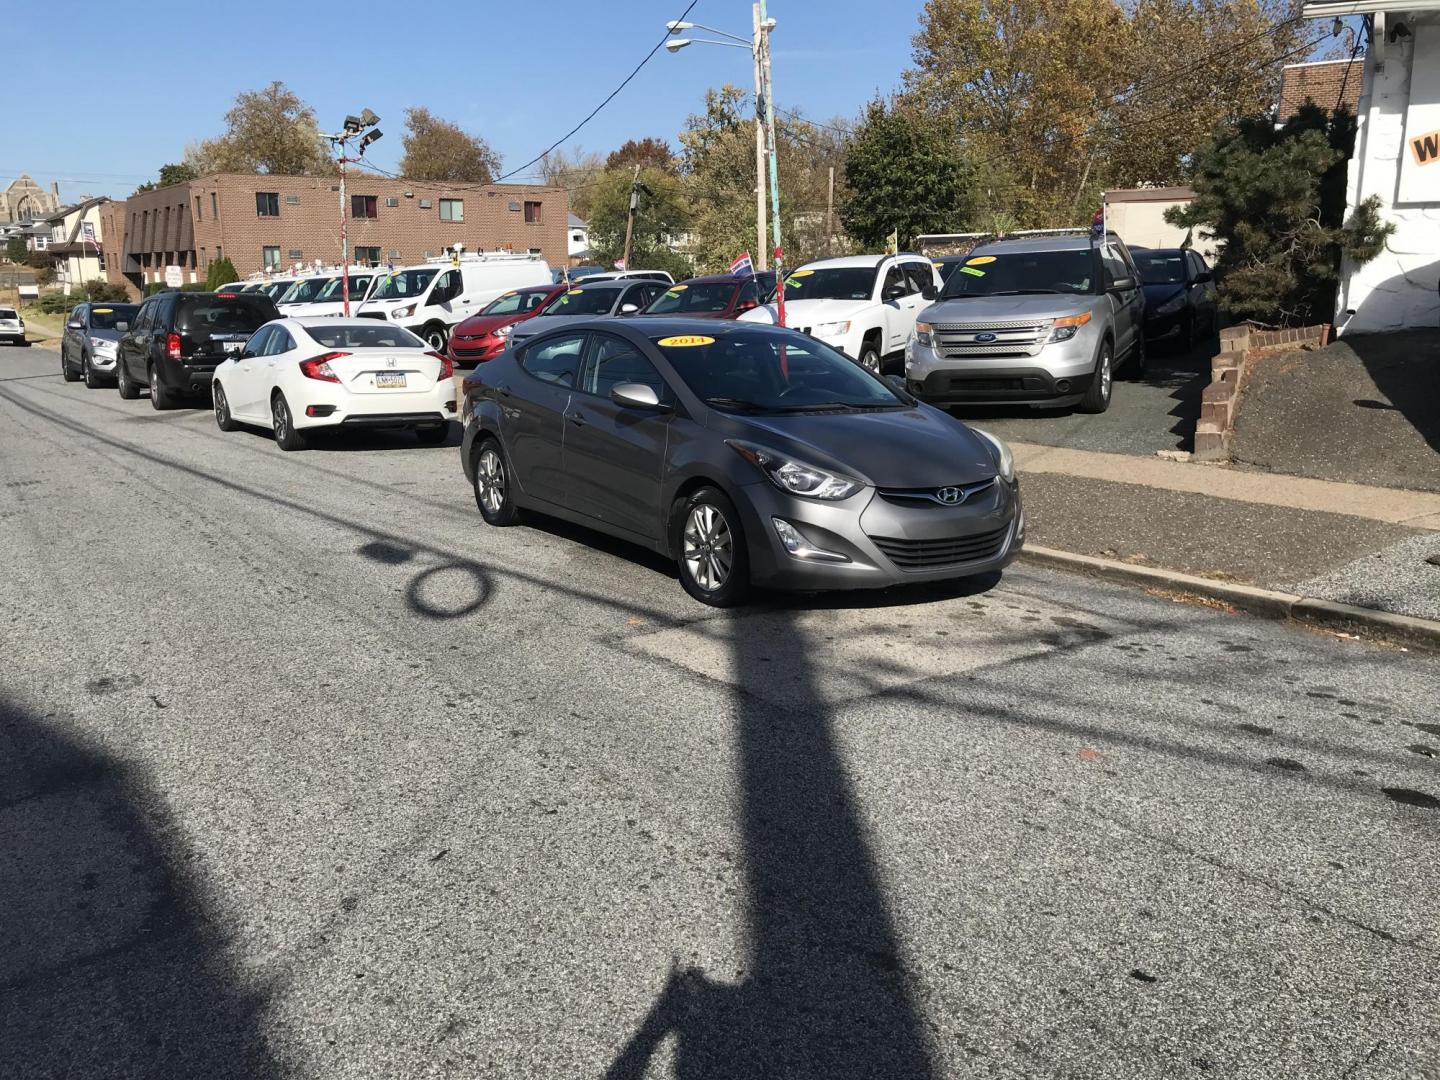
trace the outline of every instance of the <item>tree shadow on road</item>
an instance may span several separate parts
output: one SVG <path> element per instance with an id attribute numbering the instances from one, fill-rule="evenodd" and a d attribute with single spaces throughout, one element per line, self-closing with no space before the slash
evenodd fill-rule
<path id="1" fill-rule="evenodd" d="M 280 1075 L 260 1033 L 262 1000 L 239 988 L 240 980 L 222 955 L 222 942 L 199 888 L 188 879 L 187 855 L 161 804 L 123 763 L 62 733 L 59 727 L 0 693 L 0 1076 L 13 1080 L 33 1078 L 196 1077 L 259 1080 Z"/>

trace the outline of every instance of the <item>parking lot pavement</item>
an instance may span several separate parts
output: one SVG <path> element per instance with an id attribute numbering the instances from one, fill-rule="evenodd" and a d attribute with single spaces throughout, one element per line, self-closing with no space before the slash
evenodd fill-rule
<path id="1" fill-rule="evenodd" d="M 959 406 L 948 409 L 952 415 L 985 428 L 1007 440 L 1098 451 L 1149 456 L 1161 450 L 1193 450 L 1194 429 L 1200 413 L 1201 394 L 1210 377 L 1210 359 L 1218 349 L 1218 342 L 1211 341 L 1184 352 L 1168 349 L 1152 349 L 1144 378 L 1136 379 L 1122 372 L 1114 384 L 1112 402 L 1105 414 L 1091 415 L 1071 410 L 1033 409 L 1027 406 Z"/>
<path id="2" fill-rule="evenodd" d="M 0 1076 L 411 1077 L 1245 1077 L 1424 1077 L 1440 1055 L 1440 896 L 1432 858 L 1440 832 L 1436 660 L 1031 569 L 938 591 L 780 599 L 734 614 L 696 607 L 657 558 L 561 525 L 495 530 L 480 525 L 453 450 L 382 435 L 285 455 L 260 433 L 220 434 L 204 410 L 165 412 L 59 380 L 53 351 L 29 349 L 0 374 L 0 921 Z"/>

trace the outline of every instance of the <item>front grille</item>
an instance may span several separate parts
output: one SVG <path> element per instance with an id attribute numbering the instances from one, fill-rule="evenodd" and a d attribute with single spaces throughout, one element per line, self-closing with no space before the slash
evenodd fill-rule
<path id="1" fill-rule="evenodd" d="M 1008 525 L 992 532 L 928 540 L 913 540 L 884 537 L 870 538 L 898 569 L 909 571 L 923 571 L 990 559 L 998 555 L 1003 549 L 1009 530 Z"/>
<path id="2" fill-rule="evenodd" d="M 1051 320 L 1038 320 L 1032 319 L 966 323 L 937 323 L 933 325 L 932 338 L 936 350 L 942 357 L 956 359 L 1034 355 L 1043 344 L 1048 334 Z M 988 340 L 976 341 L 977 334 L 986 336 Z"/>

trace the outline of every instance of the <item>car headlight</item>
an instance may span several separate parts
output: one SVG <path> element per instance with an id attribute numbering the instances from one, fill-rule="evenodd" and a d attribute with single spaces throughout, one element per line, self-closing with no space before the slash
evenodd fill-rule
<path id="1" fill-rule="evenodd" d="M 1048 341 L 1053 342 L 1061 342 L 1069 340 L 1074 337 L 1080 328 L 1091 321 L 1093 315 L 1089 312 L 1084 312 L 1080 314 L 1058 318 L 1053 321 L 1052 328 Z"/>
<path id="2" fill-rule="evenodd" d="M 848 334 L 851 324 L 849 320 L 817 324 L 812 327 L 812 336 L 819 337 L 836 336 Z"/>
<path id="3" fill-rule="evenodd" d="M 917 322 L 915 325 L 915 340 L 918 345 L 928 347 L 931 345 L 931 334 L 933 329 L 932 324 L 924 322 Z"/>
<path id="4" fill-rule="evenodd" d="M 1185 305 L 1185 299 L 1184 294 L 1178 294 L 1156 308 L 1154 314 L 1159 315 L 1172 315 L 1182 310 Z"/>
<path id="5" fill-rule="evenodd" d="M 95 337 L 90 337 L 89 342 L 90 346 L 97 351 L 105 352 L 114 351 L 117 343 L 112 340 Z"/>
<path id="6" fill-rule="evenodd" d="M 728 445 L 758 469 L 776 486 L 787 493 L 827 501 L 841 500 L 849 497 L 862 489 L 865 485 L 857 480 L 836 474 L 757 445 L 726 440 Z"/>
<path id="7" fill-rule="evenodd" d="M 409 305 L 392 309 L 391 314 L 391 319 L 400 319 L 409 317 L 413 315 L 416 308 L 415 304 Z"/>
<path id="8" fill-rule="evenodd" d="M 982 428 L 970 427 L 972 431 L 986 440 L 993 448 L 997 472 L 1006 483 L 1013 483 L 1015 479 L 1015 472 L 1013 454 L 1007 445 L 997 437 Z"/>
<path id="9" fill-rule="evenodd" d="M 513 325 L 508 325 L 497 328 L 493 332 L 493 336 L 503 339 L 508 338 L 511 334 L 513 329 Z"/>

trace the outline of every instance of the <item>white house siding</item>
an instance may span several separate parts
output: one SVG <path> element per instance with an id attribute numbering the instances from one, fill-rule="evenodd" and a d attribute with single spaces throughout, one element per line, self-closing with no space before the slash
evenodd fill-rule
<path id="1" fill-rule="evenodd" d="M 1402 20 L 1412 35 L 1384 43 L 1383 70 L 1376 71 L 1374 45 L 1366 64 L 1365 85 L 1358 107 L 1356 149 L 1349 167 L 1347 201 L 1352 208 L 1372 195 L 1380 196 L 1383 218 L 1397 225 L 1378 258 L 1361 267 L 1344 266 L 1335 322 L 1341 333 L 1394 330 L 1409 327 L 1440 327 L 1440 164 L 1428 166 L 1420 200 L 1399 201 L 1402 161 L 1411 154 L 1409 139 L 1437 126 L 1427 119 L 1440 111 L 1440 14 L 1399 16 L 1389 13 L 1389 26 Z M 1407 178 L 1407 196 L 1417 192 L 1413 178 Z"/>

